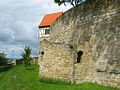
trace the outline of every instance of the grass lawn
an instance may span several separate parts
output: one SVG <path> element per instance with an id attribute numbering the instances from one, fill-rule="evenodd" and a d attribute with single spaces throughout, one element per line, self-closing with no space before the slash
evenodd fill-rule
<path id="1" fill-rule="evenodd" d="M 73 84 L 75 85 L 65 84 L 57 84 L 53 83 L 53 84 L 48 83 L 40 82 L 40 80 L 38 76 L 38 70 L 26 70 L 23 64 L 22 65 L 18 65 L 13 67 L 7 71 L 1 72 L 0 73 L 0 90 L 120 90 L 120 89 L 117 89 L 109 87 L 105 87 L 97 84 L 87 83 L 77 85 Z M 32 65 L 28 68 L 38 68 L 38 66 L 36 65 Z"/>

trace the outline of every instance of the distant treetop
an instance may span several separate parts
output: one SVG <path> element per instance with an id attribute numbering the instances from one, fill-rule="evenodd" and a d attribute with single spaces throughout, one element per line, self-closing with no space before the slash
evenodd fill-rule
<path id="1" fill-rule="evenodd" d="M 62 4 L 64 4 L 66 7 L 66 3 L 69 3 L 73 6 L 75 6 L 79 4 L 84 1 L 86 0 L 54 0 L 54 2 L 60 6 Z"/>

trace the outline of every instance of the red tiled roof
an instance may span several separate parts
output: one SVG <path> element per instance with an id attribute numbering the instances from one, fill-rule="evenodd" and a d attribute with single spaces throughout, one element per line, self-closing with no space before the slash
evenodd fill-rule
<path id="1" fill-rule="evenodd" d="M 54 13 L 45 15 L 40 24 L 38 27 L 47 26 L 51 25 L 53 22 L 54 21 L 61 15 L 62 15 L 62 12 L 57 12 L 59 13 Z"/>

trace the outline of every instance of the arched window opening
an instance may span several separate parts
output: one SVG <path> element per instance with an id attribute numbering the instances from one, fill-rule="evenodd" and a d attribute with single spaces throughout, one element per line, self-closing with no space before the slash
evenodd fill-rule
<path id="1" fill-rule="evenodd" d="M 81 57 L 83 54 L 82 50 L 81 52 L 80 50 L 77 54 L 77 63 L 80 63 Z"/>
<path id="2" fill-rule="evenodd" d="M 44 52 L 42 50 L 41 54 L 44 55 Z"/>

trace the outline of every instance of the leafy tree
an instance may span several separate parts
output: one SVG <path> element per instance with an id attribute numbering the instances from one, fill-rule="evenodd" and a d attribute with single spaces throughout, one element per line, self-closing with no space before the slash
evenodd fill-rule
<path id="1" fill-rule="evenodd" d="M 33 59 L 30 57 L 30 56 L 32 49 L 31 50 L 29 46 L 25 46 L 24 51 L 25 52 L 20 55 L 22 56 L 21 60 L 23 60 L 27 71 L 28 67 L 27 69 L 28 65 L 30 65 L 29 61 Z"/>
<path id="2" fill-rule="evenodd" d="M 54 0 L 54 2 L 58 4 L 60 6 L 62 4 L 64 4 L 66 7 L 66 3 L 69 3 L 73 6 L 75 6 L 79 4 L 83 1 L 85 0 Z"/>
<path id="3" fill-rule="evenodd" d="M 0 53 L 0 66 L 5 65 L 7 64 L 8 60 L 6 57 L 6 54 L 4 53 Z"/>

